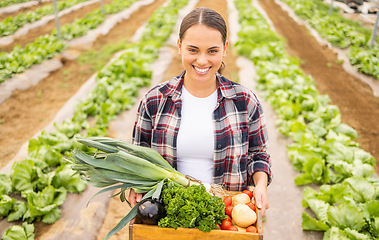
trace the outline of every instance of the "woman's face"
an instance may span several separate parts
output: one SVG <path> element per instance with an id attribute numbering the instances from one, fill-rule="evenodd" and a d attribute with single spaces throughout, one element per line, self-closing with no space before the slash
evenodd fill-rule
<path id="1" fill-rule="evenodd" d="M 182 58 L 182 63 L 186 71 L 185 79 L 202 82 L 209 81 L 215 81 L 215 74 L 221 66 L 223 58 L 226 56 L 226 51 L 228 44 L 227 40 L 224 46 L 221 33 L 217 30 L 206 26 L 202 24 L 198 24 L 188 28 L 183 37 L 182 42 L 178 39 L 177 45 L 178 43 L 179 53 Z"/>

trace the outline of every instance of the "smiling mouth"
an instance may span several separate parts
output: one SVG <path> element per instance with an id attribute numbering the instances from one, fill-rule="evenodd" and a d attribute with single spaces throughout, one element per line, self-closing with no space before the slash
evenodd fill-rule
<path id="1" fill-rule="evenodd" d="M 197 73 L 203 75 L 207 74 L 207 73 L 210 69 L 212 67 L 204 68 L 200 68 L 193 66 L 193 67 Z"/>

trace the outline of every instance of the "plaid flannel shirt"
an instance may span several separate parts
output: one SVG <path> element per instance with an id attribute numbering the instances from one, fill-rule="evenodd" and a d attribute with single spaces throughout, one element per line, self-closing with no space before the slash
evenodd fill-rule
<path id="1" fill-rule="evenodd" d="M 229 80 L 217 73 L 218 89 L 218 98 L 216 107 L 213 113 L 213 121 L 215 138 L 213 183 L 222 185 L 225 189 L 236 191 L 244 190 L 249 186 L 254 185 L 252 177 L 253 173 L 257 171 L 267 172 L 270 184 L 272 179 L 270 155 L 265 151 L 268 144 L 268 137 L 262 108 L 255 94 L 243 86 Z M 150 147 L 156 150 L 175 168 L 177 164 L 177 137 L 180 124 L 182 103 L 181 92 L 185 70 L 182 74 L 151 89 L 140 102 L 137 117 L 133 131 L 133 144 Z"/>

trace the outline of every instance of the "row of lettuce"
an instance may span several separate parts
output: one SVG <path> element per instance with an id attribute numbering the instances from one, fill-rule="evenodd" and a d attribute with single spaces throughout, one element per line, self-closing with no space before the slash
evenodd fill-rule
<path id="1" fill-rule="evenodd" d="M 18 29 L 22 28 L 25 24 L 30 23 L 36 22 L 45 16 L 52 15 L 55 13 L 54 8 L 52 3 L 44 6 L 33 11 L 29 11 L 25 13 L 21 13 L 16 16 L 12 17 L 11 16 L 6 18 L 0 22 L 0 37 L 7 36 L 14 34 Z M 57 2 L 57 6 L 58 12 L 68 8 L 73 6 L 82 2 L 89 1 L 87 0 L 66 0 Z"/>
<path id="2" fill-rule="evenodd" d="M 60 124 L 55 124 L 55 130 L 48 133 L 44 132 L 36 139 L 30 139 L 27 159 L 14 163 L 10 173 L 0 175 L 0 217 L 7 217 L 7 221 L 24 221 L 21 226 L 16 224 L 7 229 L 2 235 L 3 239 L 34 239 L 34 227 L 33 222 L 40 221 L 49 224 L 53 223 L 59 219 L 61 212 L 60 207 L 64 202 L 68 193 L 80 193 L 86 189 L 86 182 L 72 170 L 66 159 L 70 157 L 71 150 L 77 148 L 87 151 L 84 146 L 75 141 L 75 135 L 90 136 L 106 136 L 109 124 L 120 112 L 128 109 L 135 104 L 137 94 L 140 87 L 149 85 L 152 76 L 151 65 L 158 57 L 159 49 L 168 38 L 176 22 L 178 10 L 187 4 L 187 0 L 172 0 L 166 5 L 159 7 L 150 18 L 146 26 L 140 41 L 129 45 L 118 59 L 102 69 L 96 76 L 96 85 L 86 98 L 77 103 L 74 112 L 74 116 Z"/>
<path id="3" fill-rule="evenodd" d="M 379 79 L 379 40 L 376 36 L 376 44 L 371 47 L 368 44 L 371 39 L 372 32 L 373 31 L 353 20 L 346 19 L 342 14 L 340 14 L 338 9 L 334 10 L 333 14 L 329 17 L 329 4 L 319 0 L 301 1 L 303 0 L 281 0 L 284 2 L 291 8 L 294 10 L 295 14 L 302 19 L 307 21 L 311 27 L 317 30 L 321 37 L 329 41 L 332 45 L 343 49 L 347 49 L 347 55 L 351 64 L 355 66 L 360 72 L 367 74 Z"/>
<path id="4" fill-rule="evenodd" d="M 104 10 L 105 14 L 102 14 L 100 7 L 81 18 L 77 18 L 74 22 L 65 25 L 61 27 L 61 40 L 58 39 L 56 28 L 49 34 L 38 37 L 34 42 L 30 43 L 23 48 L 17 45 L 11 52 L 0 52 L 0 84 L 17 73 L 21 73 L 32 66 L 43 62 L 44 61 L 53 57 L 67 48 L 68 46 L 65 42 L 85 35 L 89 30 L 94 29 L 104 22 L 106 18 L 105 16 L 120 12 L 139 0 L 115 0 L 111 3 L 104 6 Z M 75 2 L 77 3 L 84 0 L 70 0 L 71 3 Z"/>
<path id="5" fill-rule="evenodd" d="M 2 0 L 0 3 L 0 8 L 6 7 L 14 4 L 22 3 L 30 1 L 31 0 Z"/>
<path id="6" fill-rule="evenodd" d="M 306 186 L 303 193 L 303 203 L 302 226 L 304 230 L 325 231 L 323 239 L 379 239 L 379 179 L 373 176 L 376 161 L 370 154 L 359 148 L 358 144 L 354 140 L 357 136 L 356 130 L 341 122 L 341 115 L 338 107 L 330 104 L 329 96 L 319 94 L 315 87 L 313 79 L 301 70 L 298 60 L 288 55 L 285 51 L 285 41 L 272 31 L 258 10 L 252 7 L 250 0 L 236 0 L 235 3 L 238 10 L 241 29 L 236 47 L 239 54 L 251 60 L 255 65 L 258 77 L 258 83 L 257 88 L 262 92 L 263 96 L 271 105 L 277 114 L 279 131 L 292 139 L 293 143 L 288 146 L 288 155 L 294 167 L 299 173 L 295 180 L 296 185 L 317 185 L 319 190 Z"/>

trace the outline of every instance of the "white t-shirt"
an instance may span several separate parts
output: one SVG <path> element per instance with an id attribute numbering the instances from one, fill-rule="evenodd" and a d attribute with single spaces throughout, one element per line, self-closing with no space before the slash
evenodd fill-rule
<path id="1" fill-rule="evenodd" d="M 178 134 L 177 145 L 177 167 L 178 171 L 185 175 L 189 175 L 205 183 L 212 184 L 214 149 L 214 143 L 213 112 L 217 103 L 217 91 L 205 98 L 199 98 L 190 94 L 183 86 L 182 95 L 182 115 Z"/>

